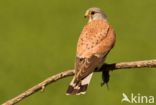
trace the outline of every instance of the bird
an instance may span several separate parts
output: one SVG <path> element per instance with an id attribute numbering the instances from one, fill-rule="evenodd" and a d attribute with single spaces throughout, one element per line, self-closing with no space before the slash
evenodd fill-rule
<path id="1" fill-rule="evenodd" d="M 88 86 L 92 77 L 94 71 L 100 69 L 100 68 L 103 64 L 106 58 L 106 57 L 115 44 L 116 37 L 115 32 L 113 28 L 108 22 L 106 14 L 99 8 L 97 7 L 92 7 L 88 9 L 87 9 L 85 13 L 85 17 L 88 18 L 88 22 L 87 23 L 82 30 L 77 43 L 76 55 L 75 66 L 75 74 L 71 82 L 68 87 L 67 92 L 66 90 L 66 95 L 78 95 L 85 94 Z"/>

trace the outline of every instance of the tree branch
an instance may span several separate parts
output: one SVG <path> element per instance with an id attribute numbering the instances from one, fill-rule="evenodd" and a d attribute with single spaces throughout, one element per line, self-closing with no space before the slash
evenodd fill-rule
<path id="1" fill-rule="evenodd" d="M 21 101 L 27 97 L 35 93 L 40 90 L 43 91 L 46 85 L 47 86 L 49 84 L 50 84 L 57 81 L 57 80 L 62 79 L 66 77 L 73 76 L 75 72 L 73 71 L 75 70 L 67 70 L 69 71 L 65 71 L 52 76 L 46 79 L 40 83 L 36 85 L 22 93 L 15 97 L 3 103 L 2 105 L 13 105 Z M 146 68 L 144 67 L 151 68 L 156 68 L 156 59 L 152 60 L 148 60 L 140 61 L 127 62 L 123 62 L 110 64 L 104 64 L 100 69 L 100 70 L 94 72 L 100 72 L 104 70 L 110 70 L 108 71 L 112 70 L 110 71 L 121 69 L 139 68 Z"/>

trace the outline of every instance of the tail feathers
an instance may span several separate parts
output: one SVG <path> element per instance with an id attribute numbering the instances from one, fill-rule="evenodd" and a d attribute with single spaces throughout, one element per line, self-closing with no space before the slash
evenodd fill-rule
<path id="1" fill-rule="evenodd" d="M 91 73 L 90 75 L 89 75 L 81 81 L 78 83 L 74 83 L 75 78 L 74 77 L 70 84 L 66 92 L 66 95 L 78 95 L 85 94 L 88 86 L 90 82 L 92 75 Z"/>
<path id="2" fill-rule="evenodd" d="M 69 86 L 67 90 L 66 95 L 76 95 L 85 94 L 88 86 L 88 84 L 86 85 L 80 85 L 76 87 L 78 88 L 73 87 L 75 86 L 69 85 Z"/>

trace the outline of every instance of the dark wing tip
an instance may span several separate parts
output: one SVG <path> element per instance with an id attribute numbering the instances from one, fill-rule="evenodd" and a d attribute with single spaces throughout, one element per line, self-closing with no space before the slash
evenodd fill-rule
<path id="1" fill-rule="evenodd" d="M 72 86 L 70 84 L 66 92 L 66 95 L 78 95 L 85 94 L 88 86 L 88 84 L 84 84 L 86 85 L 80 85 L 79 88 L 75 88 Z"/>

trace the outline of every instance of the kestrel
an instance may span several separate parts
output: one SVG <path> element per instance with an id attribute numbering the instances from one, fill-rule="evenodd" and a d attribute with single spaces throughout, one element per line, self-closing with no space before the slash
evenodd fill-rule
<path id="1" fill-rule="evenodd" d="M 93 7 L 94 8 L 89 8 L 85 13 L 85 17 L 88 17 L 89 19 L 88 23 L 85 25 L 80 35 L 77 45 L 76 59 L 75 68 L 75 74 L 66 92 L 68 96 L 69 95 L 76 95 L 85 94 L 86 91 L 89 84 L 94 71 L 100 68 L 104 62 L 108 54 L 113 47 L 115 43 L 115 33 L 111 25 L 110 26 L 107 20 L 107 17 L 103 11 L 99 8 Z"/>

